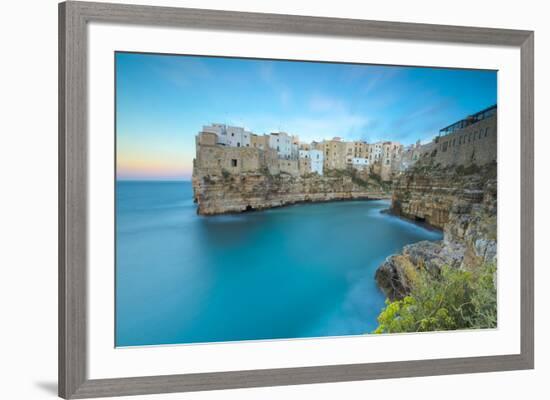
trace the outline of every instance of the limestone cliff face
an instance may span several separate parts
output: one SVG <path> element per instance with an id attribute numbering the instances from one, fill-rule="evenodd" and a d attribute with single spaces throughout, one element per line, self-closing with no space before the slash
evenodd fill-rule
<path id="1" fill-rule="evenodd" d="M 497 201 L 496 164 L 490 164 L 482 167 L 458 168 L 451 167 L 445 168 L 426 166 L 413 169 L 402 176 L 394 183 L 394 190 L 392 198 L 392 210 L 395 214 L 411 219 L 424 221 L 444 231 L 444 239 L 437 242 L 421 242 L 405 246 L 401 253 L 388 257 L 376 272 L 376 279 L 379 286 L 391 300 L 406 296 L 411 290 L 411 269 L 425 268 L 435 273 L 444 265 L 459 268 L 475 268 L 483 263 L 496 263 L 497 239 L 496 235 Z"/>
<path id="2" fill-rule="evenodd" d="M 197 212 L 202 215 L 211 215 L 227 213 L 235 213 L 252 210 L 259 210 L 303 202 L 316 202 L 338 200 L 367 199 L 374 199 L 389 198 L 390 194 L 375 182 L 359 182 L 348 176 L 329 177 L 314 174 L 307 176 L 296 177 L 285 174 L 271 175 L 267 173 L 246 173 L 237 175 L 230 174 L 202 176 L 196 173 L 193 178 L 194 197 L 198 207 Z"/>

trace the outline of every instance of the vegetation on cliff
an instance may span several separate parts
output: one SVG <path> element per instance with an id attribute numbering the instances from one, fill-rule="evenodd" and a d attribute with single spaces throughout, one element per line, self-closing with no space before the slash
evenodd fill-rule
<path id="1" fill-rule="evenodd" d="M 497 324 L 497 300 L 494 282 L 495 267 L 491 264 L 486 264 L 472 271 L 444 266 L 436 275 L 426 269 L 417 269 L 411 268 L 408 272 L 413 285 L 410 294 L 401 299 L 392 302 L 387 299 L 385 309 L 381 312 L 378 318 L 379 327 L 373 333 L 392 333 L 433 331 L 467 329 L 495 328 Z"/>
<path id="2" fill-rule="evenodd" d="M 329 169 L 325 170 L 325 177 L 339 178 L 344 177 L 350 178 L 353 183 L 361 187 L 370 188 L 374 187 L 382 191 L 390 193 L 391 187 L 391 183 L 385 182 L 381 179 L 380 175 L 373 173 L 366 173 L 362 171 L 359 171 L 353 168 L 349 168 L 345 169 Z"/>
<path id="3" fill-rule="evenodd" d="M 440 241 L 424 241 L 405 246 L 399 253 L 389 256 L 377 269 L 375 277 L 378 285 L 388 298 L 386 306 L 378 318 L 379 325 L 375 333 L 388 333 L 485 328 L 496 327 L 497 319 L 495 277 L 497 257 L 497 201 L 496 162 L 478 166 L 474 164 L 444 167 L 431 163 L 418 163 L 393 181 L 392 211 L 405 218 L 424 221 L 443 230 L 444 238 Z"/>

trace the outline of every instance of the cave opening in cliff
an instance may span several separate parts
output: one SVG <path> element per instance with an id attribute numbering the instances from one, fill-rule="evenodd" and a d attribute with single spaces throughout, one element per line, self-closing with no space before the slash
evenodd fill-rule
<path id="1" fill-rule="evenodd" d="M 418 222 L 426 222 L 426 221 L 425 217 L 415 216 L 415 221 Z"/>
<path id="2" fill-rule="evenodd" d="M 245 212 L 255 211 L 255 208 L 250 205 L 247 205 L 245 209 Z"/>

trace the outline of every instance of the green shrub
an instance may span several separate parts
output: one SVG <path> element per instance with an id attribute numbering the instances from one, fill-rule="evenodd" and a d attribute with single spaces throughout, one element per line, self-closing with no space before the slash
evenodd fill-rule
<path id="1" fill-rule="evenodd" d="M 434 276 L 425 270 L 419 270 L 418 279 L 409 296 L 392 302 L 386 301 L 386 306 L 379 315 L 378 320 L 379 326 L 373 333 L 386 333 L 417 332 L 443 330 L 493 328 L 497 326 L 497 312 L 496 289 L 494 285 L 494 277 L 495 267 L 491 265 L 486 265 L 474 271 L 468 271 L 444 266 L 438 275 Z"/>

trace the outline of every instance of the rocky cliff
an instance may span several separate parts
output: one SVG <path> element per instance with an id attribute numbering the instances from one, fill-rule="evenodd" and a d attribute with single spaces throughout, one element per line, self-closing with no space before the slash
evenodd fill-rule
<path id="1" fill-rule="evenodd" d="M 339 200 L 368 199 L 375 199 L 390 198 L 390 192 L 374 180 L 364 180 L 343 173 L 338 176 L 320 176 L 316 174 L 305 176 L 292 176 L 284 173 L 272 175 L 267 172 L 254 173 L 209 175 L 194 174 L 193 181 L 194 197 L 198 207 L 197 212 L 202 215 L 209 215 L 240 212 L 265 209 L 303 202 L 317 202 Z"/>
<path id="2" fill-rule="evenodd" d="M 431 165 L 419 166 L 409 170 L 394 182 L 391 211 L 397 215 L 414 220 L 423 221 L 444 231 L 444 239 L 436 242 L 425 241 L 405 246 L 401 253 L 390 256 L 377 270 L 376 279 L 379 286 L 391 300 L 399 299 L 410 293 L 414 270 L 424 268 L 436 274 L 443 265 L 459 268 L 475 268 L 484 263 L 496 263 L 497 237 L 497 199 L 496 164 L 492 163 L 481 167 L 476 166 L 443 168 Z"/>

